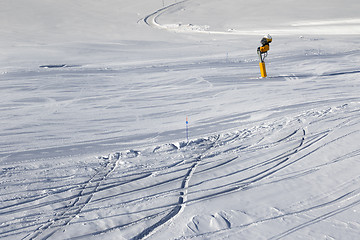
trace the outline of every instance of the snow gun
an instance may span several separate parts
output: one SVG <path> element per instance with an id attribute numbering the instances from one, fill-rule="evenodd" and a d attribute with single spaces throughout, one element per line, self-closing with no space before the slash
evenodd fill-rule
<path id="1" fill-rule="evenodd" d="M 265 63 L 264 61 L 267 56 L 269 49 L 269 45 L 272 41 L 272 37 L 268 34 L 262 38 L 260 42 L 263 45 L 259 47 L 258 46 L 257 53 L 259 56 L 260 61 L 259 63 L 261 75 L 263 78 L 267 77 L 266 69 L 265 67 Z"/>

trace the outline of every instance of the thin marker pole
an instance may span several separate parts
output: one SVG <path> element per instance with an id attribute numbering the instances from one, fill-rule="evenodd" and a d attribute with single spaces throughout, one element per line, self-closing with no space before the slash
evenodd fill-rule
<path id="1" fill-rule="evenodd" d="M 186 134 L 187 142 L 189 142 L 189 138 L 188 129 L 188 118 L 186 115 Z"/>

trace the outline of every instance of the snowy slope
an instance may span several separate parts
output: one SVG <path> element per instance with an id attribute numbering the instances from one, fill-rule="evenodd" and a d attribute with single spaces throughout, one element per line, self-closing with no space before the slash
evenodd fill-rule
<path id="1" fill-rule="evenodd" d="M 360 220 L 359 158 L 360 154 L 359 37 L 360 31 L 359 4 L 356 0 L 336 1 L 210 1 L 201 0 L 171 1 L 106 0 L 102 1 L 7 0 L 0 2 L 0 92 L 2 97 L 0 123 L 0 184 L 0 239 L 304 239 L 356 239 L 360 234 Z M 274 39 L 266 62 L 269 78 L 260 79 L 256 51 L 262 34 L 272 33 Z M 186 142 L 185 125 L 186 115 L 189 119 L 190 142 Z"/>

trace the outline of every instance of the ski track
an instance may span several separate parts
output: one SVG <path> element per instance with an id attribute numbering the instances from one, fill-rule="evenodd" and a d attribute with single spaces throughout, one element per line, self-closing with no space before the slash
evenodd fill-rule
<path id="1" fill-rule="evenodd" d="M 162 29 L 166 27 L 164 27 L 158 23 L 157 23 L 156 19 L 167 11 L 175 7 L 177 7 L 182 4 L 189 1 L 190 0 L 185 0 L 172 4 L 160 9 L 149 15 L 144 18 L 144 22 L 148 25 L 152 27 L 157 28 L 158 28 Z"/>
<path id="2" fill-rule="evenodd" d="M 283 170 L 289 168 L 329 145 L 336 143 L 354 134 L 358 134 L 359 130 L 347 132 L 327 140 L 333 132 L 345 128 L 351 128 L 358 125 L 360 116 L 356 110 L 343 114 L 341 118 L 331 112 L 333 108 L 328 111 L 317 112 L 296 117 L 286 124 L 280 122 L 271 124 L 263 128 L 246 129 L 183 143 L 161 145 L 149 150 L 133 151 L 112 154 L 100 160 L 108 162 L 89 179 L 78 187 L 74 186 L 58 186 L 63 190 L 54 191 L 52 195 L 25 198 L 17 203 L 10 201 L 0 209 L 0 214 L 9 215 L 26 212 L 31 215 L 49 206 L 54 208 L 54 216 L 47 220 L 30 221 L 21 228 L 11 228 L 12 223 L 8 223 L 9 230 L 1 231 L 0 237 L 10 237 L 29 232 L 21 239 L 49 239 L 79 221 L 77 216 L 111 208 L 126 209 L 141 205 L 143 210 L 125 214 L 118 213 L 117 219 L 132 215 L 130 222 L 91 233 L 71 237 L 77 239 L 81 239 L 120 230 L 128 232 L 130 239 L 141 239 L 149 237 L 171 222 L 180 214 L 186 210 L 186 206 L 232 194 L 240 194 L 251 189 L 286 181 L 315 173 L 320 169 L 360 155 L 359 150 L 354 150 L 325 163 L 299 169 L 284 175 L 277 175 Z M 231 225 L 231 231 L 241 231 L 245 228 L 282 218 L 306 213 L 316 209 L 323 209 L 341 202 L 345 203 L 343 208 L 332 210 L 284 232 L 274 235 L 273 239 L 279 239 L 307 227 L 334 216 L 359 204 L 359 188 L 343 193 L 354 185 L 349 183 L 333 188 L 333 191 L 307 200 L 302 204 L 297 204 L 289 208 L 304 208 L 274 217 L 239 226 Z M 131 168 L 118 167 L 127 162 L 141 163 L 142 159 L 153 158 L 164 156 L 172 161 L 168 163 L 165 161 L 156 165 Z M 325 120 L 335 123 L 332 127 L 313 132 L 305 130 L 314 125 L 320 126 Z M 216 236 L 229 230 L 220 230 L 215 232 L 193 235 L 197 237 L 204 236 Z M 256 157 L 258 151 L 274 155 L 266 159 Z M 167 204 L 147 205 L 159 199 L 168 199 Z M 141 224 L 148 225 L 140 233 L 132 232 Z M 298 121 L 299 117 L 307 119 L 307 126 Z M 271 139 L 273 131 L 280 135 L 278 139 Z M 76 191 L 77 193 L 62 197 L 63 194 Z M 97 207 L 106 203 L 106 208 Z M 54 195 L 58 196 L 56 200 L 51 200 Z M 135 183 L 141 187 L 131 187 Z M 108 204 L 115 200 L 114 204 Z"/>
<path id="3" fill-rule="evenodd" d="M 340 163 L 360 157 L 360 149 L 355 149 L 322 163 L 314 163 L 309 166 L 305 163 L 308 158 L 359 133 L 360 107 L 350 98 L 344 99 L 338 98 L 329 102 L 340 105 L 320 110 L 310 110 L 299 115 L 286 115 L 287 120 L 273 118 L 259 126 L 256 121 L 252 127 L 230 131 L 186 142 L 170 143 L 140 150 L 130 150 L 116 153 L 97 159 L 101 166 L 96 168 L 96 173 L 82 182 L 71 182 L 71 178 L 58 179 L 48 171 L 51 167 L 35 170 L 42 173 L 47 171 L 47 177 L 56 180 L 57 186 L 35 190 L 29 196 L 29 190 L 16 190 L 17 197 L 6 194 L 1 195 L 0 215 L 10 219 L 14 217 L 11 221 L 1 220 L 0 238 L 9 239 L 60 239 L 68 228 L 81 228 L 84 222 L 97 224 L 101 221 L 110 221 L 103 229 L 88 227 L 87 232 L 79 232 L 77 236 L 64 237 L 67 239 L 85 239 L 118 231 L 128 239 L 138 240 L 154 236 L 171 224 L 188 208 L 207 201 L 224 198 L 235 193 L 240 197 L 247 191 L 312 175 L 330 166 L 336 167 Z M 180 239 L 205 238 L 220 238 L 230 233 L 236 235 L 247 229 L 281 219 L 302 216 L 307 220 L 276 233 L 269 239 L 281 239 L 360 205 L 360 188 L 355 184 L 360 182 L 358 177 L 335 186 L 329 191 L 312 196 L 284 207 L 278 215 L 272 216 L 265 215 L 254 221 L 237 225 L 222 212 L 215 215 L 225 223 L 225 228 L 203 233 L 196 222 L 191 234 Z M 358 69 L 317 74 L 279 76 L 272 79 L 282 78 L 288 81 L 297 81 L 301 78 L 324 77 L 337 77 L 352 74 L 359 74 Z M 155 28 L 168 29 L 157 22 L 157 18 L 168 11 L 190 0 L 185 0 L 165 7 L 147 16 L 143 20 L 148 25 Z M 21 163 L 25 166 L 40 157 L 51 153 L 52 149 L 18 153 L 25 158 Z M 227 119 L 205 119 L 201 127 L 206 128 L 212 125 L 215 120 L 218 125 L 236 122 L 246 114 L 239 114 Z M 24 168 L 3 168 L 1 177 L 5 179 L 8 174 L 17 174 L 28 170 Z M 9 188 L 16 188 L 25 185 L 19 179 L 9 184 Z M 302 108 L 312 105 L 323 106 L 323 101 L 303 103 Z M 71 148 L 57 149 L 62 152 L 70 151 L 75 152 L 79 149 L 75 146 Z M 44 65 L 40 68 L 61 68 L 67 65 Z M 101 211 L 113 210 L 107 216 L 95 215 Z M 66 163 L 57 170 L 70 168 L 72 161 Z M 44 180 L 40 177 L 27 185 L 35 184 Z M 211 82 L 201 78 L 210 88 L 214 87 Z M 294 109 L 298 106 L 283 106 L 289 109 Z M 49 208 L 52 213 L 42 216 Z M 176 70 L 189 67 L 179 65 Z M 203 67 L 207 67 L 211 63 L 205 63 Z M 342 105 L 344 101 L 353 103 Z M 104 145 L 109 140 L 103 139 Z M 46 193 L 37 194 L 40 190 Z M 32 159 L 26 161 L 26 156 Z M 209 32 L 192 30 L 196 32 Z M 282 110 L 274 108 L 273 111 Z M 67 179 L 71 184 L 67 185 Z"/>
<path id="4" fill-rule="evenodd" d="M 97 192 L 99 187 L 101 183 L 116 167 L 118 163 L 119 158 L 119 154 L 116 154 L 114 158 L 116 160 L 112 163 L 108 162 L 106 166 L 98 172 L 85 183 L 75 199 L 71 199 L 74 201 L 70 206 L 66 206 L 65 210 L 56 213 L 54 219 L 49 219 L 49 223 L 45 224 L 41 226 L 33 233 L 22 239 L 36 239 L 38 238 L 43 239 L 47 239 L 49 238 L 58 231 L 65 226 L 69 224 L 72 219 L 79 214 L 82 210 L 91 200 L 95 192 Z"/>
<path id="5" fill-rule="evenodd" d="M 338 118 L 325 111 L 317 116 L 316 119 L 308 123 L 309 125 L 320 124 L 325 121 L 339 122 L 333 128 L 324 130 L 310 135 L 303 129 L 301 131 L 297 130 L 287 137 L 294 137 L 295 132 L 302 132 L 301 141 L 298 146 L 283 153 L 273 158 L 255 165 L 218 177 L 205 180 L 197 184 L 200 185 L 207 181 L 212 182 L 212 185 L 218 185 L 213 181 L 223 178 L 256 168 L 257 169 L 268 165 L 274 161 L 281 161 L 276 164 L 244 179 L 229 183 L 218 187 L 200 190 L 200 192 L 207 192 L 215 189 L 216 192 L 192 199 L 194 203 L 208 199 L 214 198 L 240 191 L 245 191 L 254 188 L 272 184 L 312 174 L 325 167 L 360 156 L 360 152 L 358 149 L 336 158 L 328 162 L 299 170 L 296 171 L 283 177 L 272 176 L 279 171 L 296 163 L 317 152 L 327 146 L 335 143 L 354 134 L 358 134 L 360 130 L 356 130 L 341 135 L 327 142 L 326 139 L 333 131 L 339 131 L 343 128 L 359 124 L 360 117 L 358 113 L 351 111 L 349 115 L 345 117 Z M 221 238 L 221 236 L 236 236 L 245 229 L 268 222 L 286 218 L 293 216 L 304 215 L 318 209 L 331 209 L 324 213 L 288 230 L 275 235 L 269 239 L 281 239 L 296 232 L 344 212 L 359 205 L 360 188 L 353 184 L 359 181 L 359 175 L 356 179 L 352 179 L 347 182 L 333 188 L 331 192 L 324 193 L 310 199 L 305 199 L 300 203 L 296 203 L 286 209 L 281 210 L 286 214 L 280 214 L 276 217 L 264 218 L 260 220 L 238 226 L 232 226 L 232 230 L 224 229 L 200 234 L 196 234 L 181 238 L 179 239 L 205 238 L 209 237 L 214 238 Z M 278 141 L 278 142 L 285 141 L 286 137 Z M 268 177 L 270 181 L 262 182 Z M 293 211 L 294 207 L 301 210 Z M 259 150 L 262 146 L 256 146 Z M 237 151 L 233 147 L 231 151 Z M 275 146 L 276 142 L 271 145 Z M 225 189 L 220 191 L 218 189 Z"/>
<path id="6" fill-rule="evenodd" d="M 284 214 L 280 214 L 274 217 L 264 218 L 260 220 L 238 226 L 232 226 L 231 230 L 227 229 L 223 229 L 212 232 L 209 232 L 201 234 L 197 234 L 190 236 L 178 238 L 181 239 L 187 239 L 212 237 L 221 237 L 223 233 L 231 234 L 236 235 L 245 229 L 250 227 L 259 225 L 267 222 L 274 221 L 278 219 L 283 219 L 287 217 L 294 216 L 303 215 L 314 210 L 319 209 L 336 206 L 336 210 L 329 211 L 325 214 L 321 215 L 306 222 L 274 236 L 268 239 L 280 239 L 289 235 L 301 229 L 312 225 L 343 212 L 352 208 L 360 204 L 360 200 L 353 201 L 347 202 L 351 199 L 355 197 L 359 197 L 359 188 L 340 196 L 333 200 L 316 205 L 296 211 L 290 212 Z M 338 203 L 346 203 L 345 207 L 338 207 Z M 299 204 L 298 207 L 302 207 Z"/>

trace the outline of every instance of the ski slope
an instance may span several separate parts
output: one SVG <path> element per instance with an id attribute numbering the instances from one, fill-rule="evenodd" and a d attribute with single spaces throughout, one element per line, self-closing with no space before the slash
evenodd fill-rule
<path id="1" fill-rule="evenodd" d="M 358 1 L 262 1 L 207 1 L 203 0 L 165 1 L 111 0 L 101 1 L 5 0 L 0 3 L 0 92 L 2 97 L 0 123 L 0 239 L 357 239 L 360 234 L 360 190 L 359 186 L 360 126 L 360 56 Z M 274 37 L 266 63 L 269 78 L 260 78 L 256 49 L 262 36 L 269 33 Z M 186 141 L 185 120 L 188 116 L 190 141 Z M 266 6 L 266 11 L 258 11 L 260 6 Z"/>

